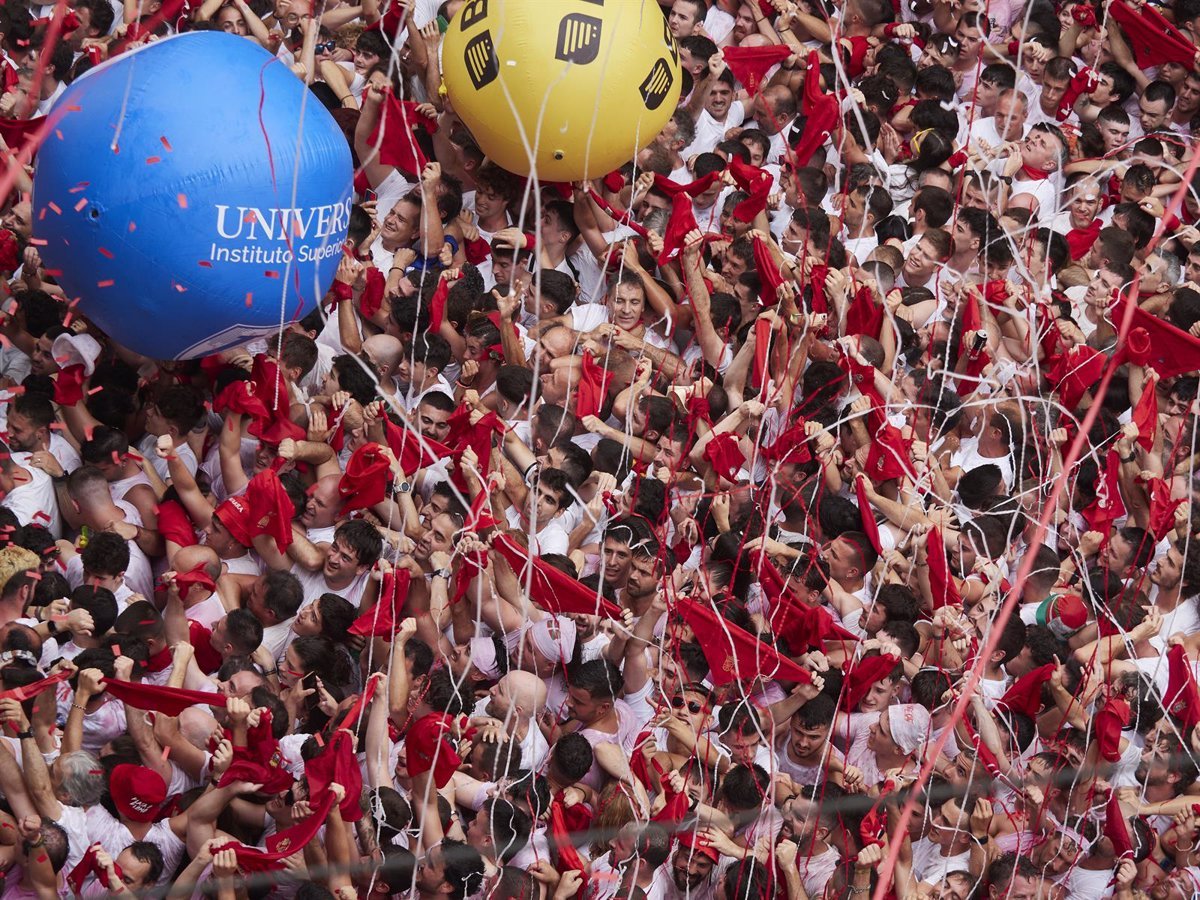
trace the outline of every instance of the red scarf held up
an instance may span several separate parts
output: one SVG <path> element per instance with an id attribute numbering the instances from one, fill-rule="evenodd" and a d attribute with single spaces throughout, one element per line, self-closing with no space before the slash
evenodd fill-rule
<path id="1" fill-rule="evenodd" d="M 345 787 L 345 794 L 340 806 L 341 818 L 346 822 L 356 822 L 364 816 L 360 801 L 363 785 L 361 769 L 352 748 L 350 734 L 339 728 L 318 755 L 305 763 L 305 772 L 311 796 L 323 796 L 331 784 L 337 783 Z"/>
<path id="2" fill-rule="evenodd" d="M 737 483 L 739 474 L 746 460 L 739 446 L 736 435 L 728 433 L 721 433 L 710 439 L 704 449 L 703 456 L 712 466 L 716 473 L 730 483 Z"/>
<path id="3" fill-rule="evenodd" d="M 884 308 L 875 302 L 873 293 L 869 287 L 863 285 L 855 293 L 852 301 L 846 312 L 846 323 L 845 332 L 846 336 L 865 335 L 877 340 L 881 333 L 884 321 Z"/>
<path id="4" fill-rule="evenodd" d="M 774 307 L 778 302 L 778 289 L 785 281 L 773 257 L 769 248 L 763 240 L 756 236 L 752 242 L 755 267 L 760 279 L 759 298 L 764 307 Z"/>
<path id="5" fill-rule="evenodd" d="M 808 671 L 749 633 L 721 618 L 710 608 L 682 596 L 677 602 L 677 607 L 699 640 L 711 670 L 710 679 L 714 685 L 719 686 L 735 680 L 745 680 L 760 676 L 809 685 L 812 680 Z"/>
<path id="6" fill-rule="evenodd" d="M 824 144 L 841 118 L 840 107 L 836 98 L 821 91 L 820 65 L 817 53 L 812 50 L 807 59 L 805 80 L 802 93 L 802 109 L 806 118 L 804 132 L 793 150 L 795 165 L 799 167 L 807 166 L 816 150 Z"/>
<path id="7" fill-rule="evenodd" d="M 600 615 L 617 621 L 621 620 L 621 609 L 611 602 L 597 596 L 596 592 L 567 574 L 532 555 L 509 536 L 502 533 L 494 539 L 493 546 L 509 564 L 523 586 L 529 581 L 529 597 L 538 605 L 551 612 L 558 614 L 577 614 Z M 532 573 L 527 570 L 531 565 Z"/>
<path id="8" fill-rule="evenodd" d="M 342 503 L 341 510 L 343 515 L 355 510 L 371 508 L 384 500 L 390 478 L 390 464 L 384 453 L 384 448 L 377 443 L 369 442 L 356 449 L 347 463 L 345 472 L 339 482 L 338 491 Z"/>
<path id="9" fill-rule="evenodd" d="M 90 875 L 94 875 L 98 882 L 107 890 L 111 890 L 107 869 L 99 864 L 94 846 L 89 846 L 79 863 L 73 868 L 67 876 L 67 881 L 76 895 L 81 895 L 86 878 Z M 122 879 L 123 873 L 120 867 L 114 862 L 113 866 L 118 882 Z"/>
<path id="10" fill-rule="evenodd" d="M 962 600 L 950 571 L 940 528 L 935 527 L 928 533 L 926 545 L 927 565 L 934 610 L 940 609 L 945 606 L 961 606 Z"/>
<path id="11" fill-rule="evenodd" d="M 248 847 L 232 840 L 218 847 L 213 848 L 214 853 L 229 849 L 234 849 L 239 868 L 247 872 L 261 872 L 282 869 L 284 859 L 299 852 L 313 840 L 326 820 L 334 804 L 334 794 L 326 792 L 308 817 L 293 825 L 266 838 L 266 850 L 254 847 Z"/>
<path id="12" fill-rule="evenodd" d="M 854 712 L 858 705 L 869 692 L 873 685 L 892 673 L 900 660 L 891 653 L 860 658 L 856 661 L 848 661 L 843 691 L 841 697 L 841 709 L 846 712 Z"/>
<path id="13" fill-rule="evenodd" d="M 1176 508 L 1188 501 L 1186 497 L 1172 499 L 1172 487 L 1160 477 L 1144 480 L 1139 477 L 1137 481 L 1145 487 L 1149 500 L 1149 530 L 1153 535 L 1156 542 L 1163 540 L 1174 528 L 1174 516 Z"/>
<path id="14" fill-rule="evenodd" d="M 1183 33 L 1152 7 L 1144 6 L 1138 11 L 1134 11 L 1124 0 L 1114 0 L 1109 7 L 1109 13 L 1124 30 L 1139 67 L 1145 69 L 1171 61 L 1190 69 L 1194 66 L 1196 46 L 1189 41 Z"/>
<path id="15" fill-rule="evenodd" d="M 385 572 L 379 590 L 377 605 L 356 619 L 348 629 L 349 634 L 371 637 L 382 637 L 390 642 L 400 620 L 399 614 L 407 598 L 411 580 L 411 571 L 405 567 Z"/>
<path id="16" fill-rule="evenodd" d="M 1122 731 L 1129 720 L 1131 712 L 1129 705 L 1123 698 L 1110 696 L 1101 709 L 1095 714 L 1093 722 L 1095 734 L 1101 758 L 1110 763 L 1118 761 L 1121 757 L 1120 740 Z"/>
<path id="17" fill-rule="evenodd" d="M 883 551 L 878 524 L 875 519 L 873 511 L 866 494 L 866 483 L 865 478 L 855 478 L 855 494 L 863 524 L 863 532 L 868 538 L 871 545 L 876 552 L 882 554 Z"/>
<path id="18" fill-rule="evenodd" d="M 1200 723 L 1200 694 L 1186 650 L 1183 645 L 1174 645 L 1168 651 L 1168 689 L 1162 703 L 1167 712 L 1178 720 L 1185 733 Z"/>
<path id="19" fill-rule="evenodd" d="M 379 147 L 379 160 L 381 164 L 394 167 L 399 171 L 418 177 L 429 161 L 422 150 L 414 134 L 417 128 L 423 129 L 428 135 L 438 132 L 437 120 L 418 113 L 416 103 L 400 100 L 387 88 L 379 113 L 379 120 L 368 141 L 370 147 Z"/>
<path id="20" fill-rule="evenodd" d="M 723 48 L 722 53 L 725 62 L 734 76 L 752 96 L 759 92 L 766 74 L 772 67 L 781 63 L 792 54 L 791 49 L 782 44 L 757 47 L 746 47 L 730 46 Z"/>
<path id="21" fill-rule="evenodd" d="M 1119 472 L 1120 462 L 1116 450 L 1110 450 L 1107 455 L 1104 469 L 1099 473 L 1095 499 L 1080 512 L 1089 530 L 1098 532 L 1102 537 L 1103 543 L 1107 543 L 1113 524 L 1118 519 L 1126 514 L 1126 509 L 1119 487 Z"/>
<path id="22" fill-rule="evenodd" d="M 1145 311 L 1135 304 L 1133 310 L 1130 337 L 1131 342 L 1133 329 L 1141 328 L 1146 331 L 1150 339 L 1145 361 L 1152 365 L 1162 378 L 1170 378 L 1179 375 L 1200 372 L 1200 340 L 1160 318 Z M 1124 321 L 1127 300 L 1119 295 L 1111 308 L 1111 320 L 1118 325 Z"/>
<path id="23" fill-rule="evenodd" d="M 226 705 L 227 699 L 224 694 L 205 692 L 107 678 L 102 681 L 106 692 L 116 699 L 138 709 L 156 711 L 172 717 L 177 717 L 186 709 L 196 705 L 222 707 Z"/>
<path id="24" fill-rule="evenodd" d="M 732 213 L 735 220 L 745 223 L 752 223 L 755 217 L 766 209 L 773 180 L 772 176 L 764 170 L 742 162 L 734 157 L 729 163 L 729 170 L 738 188 L 749 195 L 746 199 L 737 204 Z"/>
<path id="25" fill-rule="evenodd" d="M 1158 402 L 1156 388 L 1154 384 L 1147 383 L 1137 405 L 1133 408 L 1131 420 L 1138 428 L 1138 435 L 1137 442 L 1147 451 L 1152 451 L 1158 423 Z"/>
<path id="26" fill-rule="evenodd" d="M 589 416 L 599 415 L 607 399 L 608 389 L 613 377 L 611 373 L 596 362 L 591 353 L 585 352 L 582 356 L 582 365 L 576 399 L 576 414 L 579 419 Z"/>

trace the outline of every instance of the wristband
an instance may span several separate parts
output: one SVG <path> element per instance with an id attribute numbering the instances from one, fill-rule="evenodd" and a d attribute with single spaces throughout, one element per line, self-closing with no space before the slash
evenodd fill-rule
<path id="1" fill-rule="evenodd" d="M 18 740 L 32 739 L 35 736 L 31 728 L 25 730 L 17 733 L 15 736 Z"/>
<path id="2" fill-rule="evenodd" d="M 333 285 L 331 291 L 337 301 L 341 301 L 351 299 L 352 295 L 352 289 L 351 285 L 335 280 Z"/>

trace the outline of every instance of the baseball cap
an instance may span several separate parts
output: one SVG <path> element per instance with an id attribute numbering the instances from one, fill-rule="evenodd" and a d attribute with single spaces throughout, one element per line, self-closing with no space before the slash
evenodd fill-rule
<path id="1" fill-rule="evenodd" d="M 1088 610 L 1080 595 L 1073 593 L 1048 596 L 1037 609 L 1037 624 L 1047 626 L 1059 639 L 1067 639 L 1088 623 Z"/>
<path id="2" fill-rule="evenodd" d="M 678 838 L 681 846 L 685 848 L 689 848 L 696 854 L 704 856 L 715 862 L 719 861 L 719 852 L 710 844 L 699 837 L 697 832 L 686 831 L 679 834 Z"/>
<path id="3" fill-rule="evenodd" d="M 159 774 L 143 766 L 122 763 L 113 769 L 109 784 L 110 795 L 119 813 L 132 821 L 145 823 L 155 821 L 166 799 L 167 785 Z"/>

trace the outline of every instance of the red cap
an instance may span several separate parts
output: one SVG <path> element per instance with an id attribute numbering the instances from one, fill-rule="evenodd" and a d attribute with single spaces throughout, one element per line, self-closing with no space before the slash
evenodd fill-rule
<path id="1" fill-rule="evenodd" d="M 679 842 L 682 847 L 688 848 L 698 855 L 704 856 L 715 862 L 719 861 L 719 851 L 710 844 L 699 837 L 698 833 L 685 831 L 679 834 Z"/>
<path id="2" fill-rule="evenodd" d="M 114 768 L 110 779 L 109 790 L 115 806 L 122 817 L 137 822 L 146 823 L 155 821 L 166 798 L 167 786 L 162 777 L 151 769 L 139 765 L 123 764 Z"/>

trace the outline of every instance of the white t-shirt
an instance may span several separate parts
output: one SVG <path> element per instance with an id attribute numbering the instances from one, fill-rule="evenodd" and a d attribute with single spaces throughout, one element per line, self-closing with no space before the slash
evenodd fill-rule
<path id="1" fill-rule="evenodd" d="M 56 539 L 62 538 L 63 530 L 53 480 L 43 471 L 28 464 L 32 454 L 24 452 L 12 452 L 11 459 L 29 473 L 30 480 L 26 483 L 15 486 L 0 502 L 12 511 L 21 525 L 37 524 L 46 527 Z"/>

